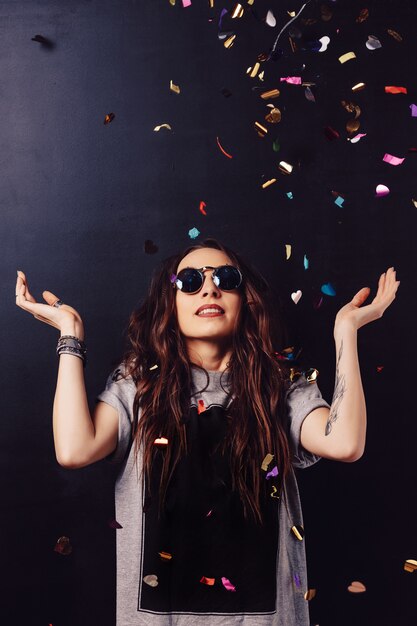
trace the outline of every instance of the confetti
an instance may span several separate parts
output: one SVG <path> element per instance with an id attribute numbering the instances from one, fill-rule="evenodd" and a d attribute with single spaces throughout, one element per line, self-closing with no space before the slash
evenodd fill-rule
<path id="1" fill-rule="evenodd" d="M 305 90 L 305 96 L 307 100 L 311 102 L 315 102 L 316 100 L 314 95 L 310 87 L 307 86 Z"/>
<path id="2" fill-rule="evenodd" d="M 231 14 L 231 18 L 235 19 L 236 18 L 240 18 L 243 16 L 244 12 L 244 10 L 241 4 L 237 3 L 235 7 Z"/>
<path id="3" fill-rule="evenodd" d="M 157 132 L 161 129 L 163 128 L 167 128 L 168 130 L 172 130 L 171 126 L 167 123 L 166 123 L 159 125 L 154 128 L 153 130 Z"/>
<path id="4" fill-rule="evenodd" d="M 412 199 L 412 201 L 415 207 L 417 208 L 417 200 L 416 199 Z"/>
<path id="5" fill-rule="evenodd" d="M 324 132 L 326 136 L 330 141 L 335 139 L 339 139 L 340 137 L 339 132 L 334 129 L 331 127 L 329 126 L 324 129 Z"/>
<path id="6" fill-rule="evenodd" d="M 290 259 L 292 247 L 291 244 L 285 244 L 286 254 L 286 260 Z"/>
<path id="7" fill-rule="evenodd" d="M 164 437 L 159 437 L 154 440 L 154 445 L 155 445 L 160 448 L 166 448 L 168 444 L 168 439 Z"/>
<path id="8" fill-rule="evenodd" d="M 304 255 L 304 262 L 303 260 L 304 265 L 304 269 L 307 270 L 309 267 L 309 261 L 306 255 Z"/>
<path id="9" fill-rule="evenodd" d="M 273 178 L 266 181 L 266 182 L 262 184 L 262 188 L 264 189 L 273 184 L 278 181 L 277 180 L 276 178 L 275 178 Z"/>
<path id="10" fill-rule="evenodd" d="M 199 399 L 198 402 L 198 414 L 199 414 L 205 411 L 206 409 L 204 402 L 202 399 Z"/>
<path id="11" fill-rule="evenodd" d="M 364 584 L 358 581 L 353 581 L 348 587 L 348 591 L 355 593 L 361 593 L 366 591 L 366 588 Z"/>
<path id="12" fill-rule="evenodd" d="M 390 192 L 389 188 L 386 186 L 382 184 L 378 184 L 376 188 L 376 197 L 382 197 L 388 195 Z"/>
<path id="13" fill-rule="evenodd" d="M 403 87 L 393 86 L 385 86 L 385 88 L 384 88 L 386 93 L 397 94 L 404 93 L 402 94 L 407 94 L 407 88 Z"/>
<path id="14" fill-rule="evenodd" d="M 246 73 L 252 78 L 255 78 L 260 68 L 260 63 L 258 62 L 252 67 L 254 68 L 250 67 L 248 68 Z"/>
<path id="15" fill-rule="evenodd" d="M 200 211 L 203 215 L 207 215 L 206 210 L 205 212 L 206 203 L 204 201 L 200 201 L 199 209 Z"/>
<path id="16" fill-rule="evenodd" d="M 158 365 L 156 364 L 149 368 L 150 371 L 154 370 L 158 368 Z"/>
<path id="17" fill-rule="evenodd" d="M 270 123 L 279 123 L 281 120 L 281 113 L 279 109 L 275 107 L 272 107 L 271 111 L 265 116 L 265 120 Z"/>
<path id="18" fill-rule="evenodd" d="M 355 91 L 360 91 L 366 88 L 366 84 L 362 82 L 359 82 L 352 87 L 352 91 L 357 92 Z"/>
<path id="19" fill-rule="evenodd" d="M 293 198 L 293 193 L 291 192 L 287 192 L 287 194 L 286 194 L 288 198 L 288 199 L 292 200 Z"/>
<path id="20" fill-rule="evenodd" d="M 417 105 L 415 104 L 410 104 L 410 108 L 412 117 L 417 117 Z"/>
<path id="21" fill-rule="evenodd" d="M 215 584 L 215 578 L 208 578 L 204 576 L 200 579 L 200 582 L 207 585 L 212 586 Z"/>
<path id="22" fill-rule="evenodd" d="M 304 372 L 305 377 L 308 383 L 312 384 L 316 382 L 319 374 L 319 371 L 315 368 L 310 368 Z"/>
<path id="23" fill-rule="evenodd" d="M 228 48 L 232 47 L 232 46 L 234 43 L 236 36 L 237 35 L 233 34 L 231 36 L 227 38 L 224 42 L 224 47 Z"/>
<path id="24" fill-rule="evenodd" d="M 223 586 L 227 589 L 225 590 L 235 592 L 236 590 L 235 586 L 231 583 L 229 579 L 225 577 L 222 577 L 221 579 Z"/>
<path id="25" fill-rule="evenodd" d="M 274 467 L 271 471 L 267 473 L 266 478 L 268 481 L 269 479 L 269 478 L 278 476 L 279 472 L 277 466 L 274 466 Z"/>
<path id="26" fill-rule="evenodd" d="M 318 52 L 322 52 L 326 51 L 328 46 L 330 42 L 330 38 L 327 36 L 325 36 L 319 39 L 321 46 L 318 51 Z"/>
<path id="27" fill-rule="evenodd" d="M 280 80 L 282 82 L 287 82 L 288 84 L 301 85 L 302 81 L 301 77 L 295 76 L 290 76 L 286 77 L 281 77 Z"/>
<path id="28" fill-rule="evenodd" d="M 369 10 L 366 8 L 361 10 L 359 15 L 356 19 L 356 21 L 357 23 L 361 23 L 366 20 L 369 16 Z"/>
<path id="29" fill-rule="evenodd" d="M 185 8 L 189 6 L 191 6 L 192 2 L 191 0 L 182 0 L 183 7 Z"/>
<path id="30" fill-rule="evenodd" d="M 263 99 L 272 99 L 280 96 L 280 91 L 277 89 L 271 89 L 273 90 L 266 91 L 260 94 L 260 97 Z"/>
<path id="31" fill-rule="evenodd" d="M 106 114 L 104 120 L 104 125 L 107 125 L 112 122 L 115 117 L 115 114 L 113 113 L 108 113 L 110 114 Z"/>
<path id="32" fill-rule="evenodd" d="M 300 578 L 298 574 L 294 574 L 293 578 L 294 578 L 295 583 L 297 587 L 300 587 L 301 583 Z"/>
<path id="33" fill-rule="evenodd" d="M 321 292 L 325 294 L 325 295 L 334 296 L 336 295 L 336 293 L 333 287 L 330 283 L 326 283 L 321 286 Z"/>
<path id="34" fill-rule="evenodd" d="M 167 562 L 168 561 L 172 560 L 172 555 L 169 553 L 162 551 L 157 553 L 159 554 L 159 555 L 162 560 Z"/>
<path id="35" fill-rule="evenodd" d="M 336 202 L 334 203 L 340 207 L 342 207 L 342 206 L 344 202 L 344 198 L 340 196 L 337 196 L 337 197 L 334 202 Z"/>
<path id="36" fill-rule="evenodd" d="M 366 133 L 359 133 L 352 138 L 348 138 L 346 139 L 352 143 L 356 143 L 359 142 L 361 138 L 366 136 Z"/>
<path id="37" fill-rule="evenodd" d="M 266 18 L 266 24 L 271 27 L 275 27 L 276 25 L 276 19 L 272 11 L 270 10 L 269 9 Z"/>
<path id="38" fill-rule="evenodd" d="M 71 546 L 69 538 L 65 536 L 61 536 L 57 541 L 53 550 L 62 555 L 67 555 L 71 554 L 72 550 L 72 546 Z"/>
<path id="39" fill-rule="evenodd" d="M 274 141 L 272 147 L 274 152 L 278 152 L 280 148 L 279 140 L 277 139 L 275 140 Z"/>
<path id="40" fill-rule="evenodd" d="M 279 164 L 279 169 L 282 173 L 287 174 L 291 174 L 293 169 L 293 166 L 290 164 L 284 161 L 280 161 Z"/>
<path id="41" fill-rule="evenodd" d="M 200 233 L 200 231 L 195 227 L 191 229 L 190 229 L 188 233 L 188 234 L 191 239 L 195 239 Z"/>
<path id="42" fill-rule="evenodd" d="M 148 585 L 152 587 L 156 587 L 158 584 L 158 578 L 155 574 L 152 574 L 144 576 L 143 581 Z"/>
<path id="43" fill-rule="evenodd" d="M 348 52 L 339 57 L 339 61 L 342 65 L 343 64 L 349 60 L 357 58 L 354 52 Z"/>
<path id="44" fill-rule="evenodd" d="M 405 561 L 404 566 L 404 570 L 408 572 L 414 572 L 417 568 L 417 561 L 413 559 L 409 559 Z"/>
<path id="45" fill-rule="evenodd" d="M 366 43 L 366 47 L 370 50 L 375 50 L 382 47 L 382 45 L 380 41 L 377 37 L 373 35 L 369 35 Z"/>
<path id="46" fill-rule="evenodd" d="M 270 464 L 274 457 L 274 455 L 270 453 L 267 453 L 267 454 L 264 458 L 261 465 L 261 469 L 266 472 L 268 469 L 269 464 Z"/>
<path id="47" fill-rule="evenodd" d="M 232 157 L 233 159 L 232 155 L 231 155 L 225 151 L 221 145 L 218 137 L 216 137 L 217 143 L 220 149 L 224 155 L 231 159 Z"/>
<path id="48" fill-rule="evenodd" d="M 310 589 L 305 592 L 304 597 L 308 602 L 316 596 L 316 590 L 314 589 Z"/>
<path id="49" fill-rule="evenodd" d="M 401 42 L 403 41 L 403 39 L 401 35 L 397 32 L 391 29 L 387 29 L 387 33 L 395 39 L 396 41 Z"/>
<path id="50" fill-rule="evenodd" d="M 384 161 L 394 166 L 398 166 L 404 162 L 405 158 L 402 158 L 391 155 L 387 153 L 386 153 L 383 158 L 383 162 Z"/>
<path id="51" fill-rule="evenodd" d="M 295 524 L 294 526 L 292 526 L 291 530 L 297 539 L 301 541 L 302 539 L 303 541 L 304 533 L 304 528 L 300 525 L 296 526 Z"/>
<path id="52" fill-rule="evenodd" d="M 260 137 L 263 138 L 267 134 L 268 130 L 258 122 L 256 121 L 254 124 L 254 128 L 257 132 Z"/>
<path id="53" fill-rule="evenodd" d="M 175 93 L 180 94 L 180 87 L 174 84 L 172 80 L 170 80 L 170 90 Z"/>
<path id="54" fill-rule="evenodd" d="M 271 490 L 270 496 L 275 498 L 279 499 L 278 490 L 276 486 L 274 484 L 272 487 L 272 492 Z"/>
<path id="55" fill-rule="evenodd" d="M 296 290 L 298 291 L 294 292 L 291 294 L 291 298 L 296 305 L 302 297 L 302 293 L 301 290 Z"/>

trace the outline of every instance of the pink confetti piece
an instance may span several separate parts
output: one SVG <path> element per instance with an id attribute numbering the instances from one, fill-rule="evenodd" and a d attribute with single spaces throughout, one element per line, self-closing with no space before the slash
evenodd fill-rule
<path id="1" fill-rule="evenodd" d="M 231 583 L 229 579 L 225 577 L 223 577 L 221 578 L 223 586 L 227 589 L 226 590 L 235 592 L 236 590 L 235 586 Z"/>
<path id="2" fill-rule="evenodd" d="M 388 195 L 390 192 L 389 188 L 386 186 L 382 184 L 378 184 L 376 188 L 376 197 L 382 197 Z"/>
<path id="3" fill-rule="evenodd" d="M 274 466 L 274 467 L 271 471 L 266 474 L 266 479 L 277 476 L 279 472 L 277 466 Z"/>
<path id="4" fill-rule="evenodd" d="M 286 82 L 292 84 L 299 85 L 303 82 L 302 81 L 301 77 L 294 76 L 290 76 L 288 77 L 281 77 L 280 80 L 282 82 Z"/>
<path id="5" fill-rule="evenodd" d="M 410 105 L 411 113 L 412 117 L 417 117 L 417 106 L 416 104 L 412 104 Z"/>
<path id="6" fill-rule="evenodd" d="M 185 8 L 189 6 L 191 6 L 192 3 L 191 0 L 182 0 L 183 7 Z"/>
<path id="7" fill-rule="evenodd" d="M 395 166 L 402 164 L 405 159 L 406 158 L 400 158 L 387 153 L 386 153 L 383 158 L 383 161 Z"/>
<path id="8" fill-rule="evenodd" d="M 368 134 L 364 133 L 358 133 L 358 134 L 351 138 L 348 138 L 346 139 L 352 143 L 356 143 L 359 142 L 361 138 L 366 136 Z"/>

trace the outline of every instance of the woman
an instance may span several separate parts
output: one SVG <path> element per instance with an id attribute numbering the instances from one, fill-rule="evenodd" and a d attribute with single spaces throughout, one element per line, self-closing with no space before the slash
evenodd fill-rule
<path id="1" fill-rule="evenodd" d="M 336 351 L 336 384 L 331 406 L 322 397 L 313 372 L 294 372 L 273 348 L 269 291 L 265 280 L 236 253 L 211 238 L 165 260 L 154 274 L 146 300 L 131 316 L 128 328 L 129 345 L 122 361 L 109 376 L 91 416 L 88 406 L 83 373 L 86 353 L 82 320 L 77 312 L 49 291 L 42 292 L 47 304 L 38 304 L 30 293 L 24 273 L 18 271 L 16 304 L 37 318 L 60 329 L 58 379 L 53 411 L 54 442 L 58 462 L 65 467 L 79 468 L 104 458 L 120 465 L 116 486 L 117 551 L 117 626 L 157 625 L 193 626 L 197 624 L 261 626 L 309 626 L 305 545 L 302 512 L 294 469 L 308 467 L 323 457 L 350 463 L 362 457 L 365 444 L 366 410 L 358 363 L 356 335 L 358 328 L 380 317 L 393 300 L 399 285 L 393 267 L 380 276 L 377 294 L 372 303 L 362 307 L 370 288 L 364 287 L 337 314 L 334 327 Z"/>

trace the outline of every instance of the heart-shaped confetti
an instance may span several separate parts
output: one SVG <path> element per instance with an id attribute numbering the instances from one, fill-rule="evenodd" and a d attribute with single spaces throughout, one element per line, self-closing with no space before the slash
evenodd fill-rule
<path id="1" fill-rule="evenodd" d="M 370 50 L 375 50 L 382 47 L 382 45 L 378 38 L 372 35 L 369 35 L 366 43 L 366 47 Z"/>
<path id="2" fill-rule="evenodd" d="M 154 574 L 149 574 L 151 575 L 146 575 L 143 579 L 144 582 L 148 585 L 152 587 L 156 587 L 158 584 L 158 577 Z"/>
<path id="3" fill-rule="evenodd" d="M 322 285 L 321 290 L 325 295 L 334 296 L 336 295 L 336 293 L 333 287 L 330 283 L 327 283 Z"/>
<path id="4" fill-rule="evenodd" d="M 389 188 L 386 186 L 382 184 L 378 184 L 376 188 L 376 196 L 378 197 L 382 197 L 388 195 L 390 192 Z"/>
<path id="5" fill-rule="evenodd" d="M 301 290 L 296 290 L 298 291 L 294 292 L 291 294 L 291 298 L 296 305 L 302 297 L 302 293 Z"/>
<path id="6" fill-rule="evenodd" d="M 349 591 L 353 593 L 361 593 L 366 591 L 366 587 L 360 582 L 358 581 L 354 581 L 349 585 L 348 590 Z"/>

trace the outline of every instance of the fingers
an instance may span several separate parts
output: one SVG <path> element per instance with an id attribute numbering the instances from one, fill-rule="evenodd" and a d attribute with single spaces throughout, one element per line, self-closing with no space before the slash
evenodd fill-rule
<path id="1" fill-rule="evenodd" d="M 24 289 L 22 293 L 24 294 L 26 300 L 30 301 L 31 302 L 36 302 L 36 300 L 32 295 L 29 290 L 29 289 L 26 277 L 24 273 L 24 272 L 19 270 L 18 273 L 16 288 L 16 293 L 19 293 L 18 289 L 22 284 L 24 287 Z"/>

